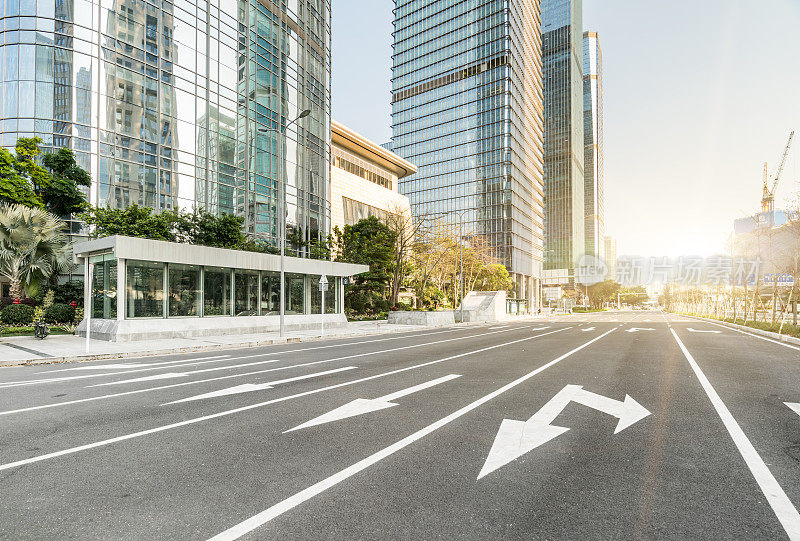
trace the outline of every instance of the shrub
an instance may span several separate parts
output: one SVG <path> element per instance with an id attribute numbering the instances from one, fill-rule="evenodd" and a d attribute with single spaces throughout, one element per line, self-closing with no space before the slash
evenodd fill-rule
<path id="1" fill-rule="evenodd" d="M 54 287 L 54 303 L 69 304 L 74 300 L 81 307 L 83 303 L 84 287 L 84 281 L 69 281 L 63 284 L 60 284 Z"/>
<path id="2" fill-rule="evenodd" d="M 32 306 L 36 306 L 40 303 L 37 300 L 29 297 L 25 297 L 27 298 L 20 299 L 20 303 L 24 305 Z M 0 300 L 0 309 L 13 304 L 14 298 L 10 297 L 2 297 Z"/>
<path id="3" fill-rule="evenodd" d="M 44 315 L 46 323 L 56 324 L 69 323 L 73 321 L 75 316 L 75 310 L 69 305 L 58 303 L 54 303 L 45 310 Z"/>
<path id="4" fill-rule="evenodd" d="M 15 326 L 26 326 L 32 323 L 34 316 L 34 307 L 24 304 L 12 305 L 14 304 L 7 306 L 0 313 L 0 320 L 3 324 Z"/>

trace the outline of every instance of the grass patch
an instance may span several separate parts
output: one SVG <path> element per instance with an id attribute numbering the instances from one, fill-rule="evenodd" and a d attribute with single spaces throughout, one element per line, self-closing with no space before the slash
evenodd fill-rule
<path id="1" fill-rule="evenodd" d="M 768 321 L 757 321 L 749 320 L 745 323 L 742 318 L 734 319 L 730 317 L 724 318 L 706 315 L 704 316 L 696 316 L 713 320 L 735 324 L 766 331 L 777 333 L 784 335 L 800 338 L 800 325 L 796 326 L 789 322 L 791 317 L 787 314 L 787 320 L 783 325 L 782 331 L 780 319 L 776 319 L 775 323 Z M 694 316 L 694 314 L 683 314 L 675 312 L 678 315 Z"/>
<path id="2" fill-rule="evenodd" d="M 21 336 L 34 336 L 34 328 L 31 326 L 9 326 L 0 328 L 0 336 L 6 337 Z M 73 334 L 59 327 L 54 326 L 50 326 L 50 335 L 70 335 Z"/>

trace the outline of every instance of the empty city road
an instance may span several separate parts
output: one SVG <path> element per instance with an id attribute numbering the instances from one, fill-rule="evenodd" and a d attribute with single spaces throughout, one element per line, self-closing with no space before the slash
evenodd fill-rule
<path id="1" fill-rule="evenodd" d="M 192 354 L 0 369 L 0 539 L 652 539 L 800 539 L 800 348 L 707 322 L 654 312 L 637 311 L 561 316 L 534 321 L 433 329 L 429 331 Z"/>

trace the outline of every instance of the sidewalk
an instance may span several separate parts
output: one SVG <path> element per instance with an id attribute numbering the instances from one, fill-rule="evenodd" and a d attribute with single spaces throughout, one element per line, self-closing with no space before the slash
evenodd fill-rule
<path id="1" fill-rule="evenodd" d="M 69 335 L 51 335 L 43 340 L 38 340 L 31 336 L 0 338 L 0 367 L 27 364 L 41 364 L 48 363 L 173 354 L 182 352 L 205 351 L 234 348 L 241 348 L 333 338 L 404 332 L 427 329 L 432 328 L 419 325 L 389 325 L 384 321 L 351 322 L 344 328 L 326 329 L 324 337 L 320 336 L 320 329 L 288 332 L 286 338 L 281 338 L 278 332 L 271 333 L 224 335 L 125 342 L 110 342 L 99 340 L 91 340 L 87 354 L 85 338 Z"/>

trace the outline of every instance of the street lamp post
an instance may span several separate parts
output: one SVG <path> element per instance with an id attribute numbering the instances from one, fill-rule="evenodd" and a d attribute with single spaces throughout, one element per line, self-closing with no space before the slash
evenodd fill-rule
<path id="1" fill-rule="evenodd" d="M 284 137 L 279 146 L 279 160 L 278 181 L 281 185 L 280 218 L 279 222 L 280 232 L 280 277 L 279 300 L 280 305 L 279 310 L 279 337 L 285 337 L 285 250 L 286 230 L 285 226 L 286 214 L 286 187 L 283 183 L 282 175 L 284 167 L 285 157 L 285 136 L 286 130 L 290 125 L 307 116 L 311 113 L 311 109 L 305 109 L 294 119 L 290 121 L 284 126 L 278 129 L 274 128 L 259 128 L 259 131 L 266 133 L 272 131 Z"/>

